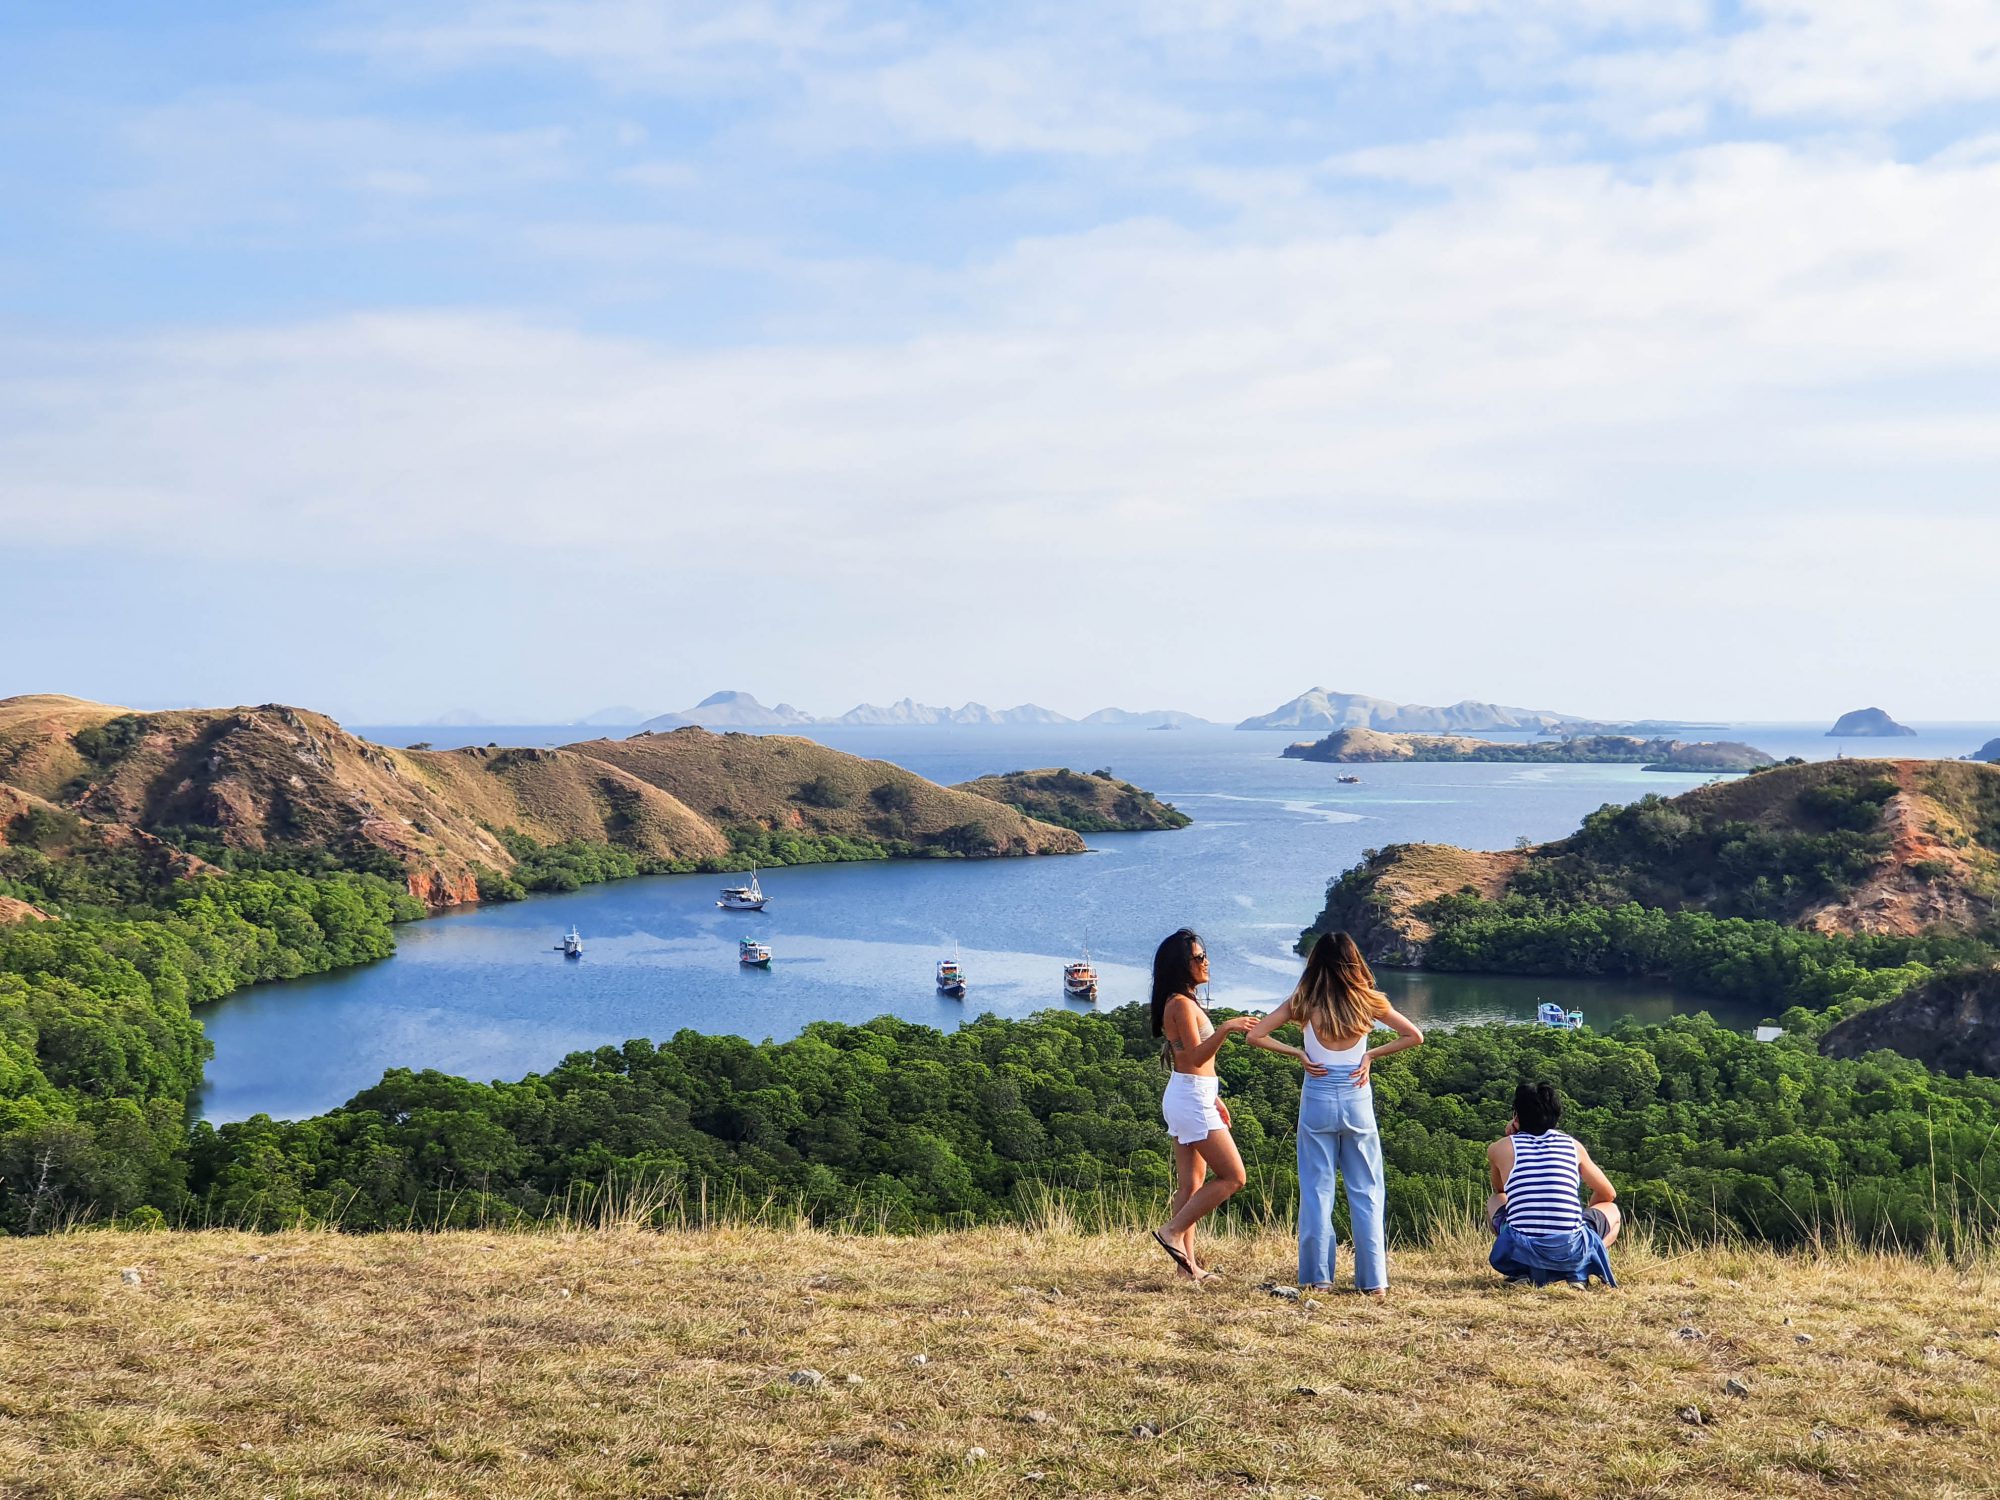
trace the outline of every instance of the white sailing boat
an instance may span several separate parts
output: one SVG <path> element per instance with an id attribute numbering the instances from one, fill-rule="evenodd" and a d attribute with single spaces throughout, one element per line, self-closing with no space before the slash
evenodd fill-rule
<path id="1" fill-rule="evenodd" d="M 750 881 L 745 885 L 722 888 L 721 898 L 716 904 L 720 909 L 736 911 L 764 911 L 767 900 L 758 883 L 756 869 L 753 865 Z"/>

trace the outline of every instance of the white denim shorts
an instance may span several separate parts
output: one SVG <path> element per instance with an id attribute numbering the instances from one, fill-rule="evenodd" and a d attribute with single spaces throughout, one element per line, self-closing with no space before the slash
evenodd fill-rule
<path id="1" fill-rule="evenodd" d="M 1219 1108 L 1219 1077 L 1175 1072 L 1170 1078 L 1163 1096 L 1162 1113 L 1169 1132 L 1179 1144 L 1191 1144 L 1202 1140 L 1215 1130 L 1227 1128 Z"/>

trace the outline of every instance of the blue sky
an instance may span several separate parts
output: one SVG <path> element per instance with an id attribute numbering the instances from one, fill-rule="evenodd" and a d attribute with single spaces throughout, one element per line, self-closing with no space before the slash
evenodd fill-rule
<path id="1" fill-rule="evenodd" d="M 60 690 L 132 703 L 290 700 L 378 723 L 469 704 L 497 717 L 566 718 L 612 702 L 674 707 L 728 684 L 825 712 L 890 697 L 1258 712 L 1312 684 L 1432 702 L 1472 695 L 1588 713 L 1816 718 L 1875 701 L 1910 719 L 2000 717 L 1984 650 L 2000 558 L 2000 276 L 2000 5 L 1651 0 L 1175 0 L 1082 7 L 462 0 L 426 5 L 11 6 L 0 12 L 0 514 L 15 640 L 0 691 Z"/>

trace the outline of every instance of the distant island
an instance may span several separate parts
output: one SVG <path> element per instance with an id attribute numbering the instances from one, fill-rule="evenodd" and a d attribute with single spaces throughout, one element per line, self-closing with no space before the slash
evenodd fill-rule
<path id="1" fill-rule="evenodd" d="M 2000 736 L 1990 740 L 1978 750 L 1964 758 L 1970 761 L 2000 764 Z"/>
<path id="2" fill-rule="evenodd" d="M 1352 728 L 1394 733 L 1445 734 L 1508 731 L 1581 734 L 1620 731 L 1654 732 L 1721 728 L 1714 724 L 1694 724 L 1671 720 L 1648 720 L 1637 723 L 1603 721 L 1538 709 L 1521 708 L 1468 699 L 1443 707 L 1402 703 L 1366 695 L 1334 692 L 1316 686 L 1269 713 L 1245 719 L 1235 727 L 1241 730 L 1290 729 L 1338 730 Z"/>
<path id="3" fill-rule="evenodd" d="M 1393 762 L 1480 762 L 1640 764 L 1646 771 L 1744 772 L 1776 765 L 1772 755 L 1738 742 L 1686 742 L 1674 739 L 1613 735 L 1576 736 L 1559 740 L 1522 743 L 1485 741 L 1471 737 L 1388 733 L 1352 727 L 1336 731 L 1317 741 L 1294 743 L 1281 752 L 1285 758 L 1344 764 Z"/>
<path id="4" fill-rule="evenodd" d="M 1179 829 L 1190 825 L 1192 818 L 1151 793 L 1114 777 L 1108 769 L 1082 773 L 1063 768 L 1014 772 L 984 777 L 958 784 L 953 790 L 985 797 L 1013 808 L 1029 818 L 1081 833 L 1138 832 Z"/>
<path id="5" fill-rule="evenodd" d="M 768 707 L 750 693 L 736 689 L 715 692 L 689 709 L 647 716 L 633 709 L 633 717 L 621 720 L 608 716 L 620 710 L 602 710 L 576 722 L 604 725 L 626 723 L 653 732 L 689 727 L 725 730 L 772 729 L 817 726 L 842 727 L 953 727 L 1072 726 L 1156 728 L 1211 725 L 1212 721 L 1179 709 L 1132 711 L 1113 707 L 1096 710 L 1079 720 L 1030 702 L 998 710 L 974 701 L 955 707 L 919 703 L 907 697 L 887 705 L 862 703 L 835 717 L 814 715 L 784 702 Z"/>
<path id="6" fill-rule="evenodd" d="M 1880 737 L 1917 736 L 1917 731 L 1894 720 L 1880 708 L 1871 707 L 1844 713 L 1827 733 L 1827 737 Z"/>

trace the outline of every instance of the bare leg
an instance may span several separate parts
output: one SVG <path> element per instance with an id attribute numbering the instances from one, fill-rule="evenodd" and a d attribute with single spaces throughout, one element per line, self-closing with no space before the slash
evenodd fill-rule
<path id="1" fill-rule="evenodd" d="M 1209 1170 L 1195 1145 L 1175 1142 L 1176 1188 L 1169 1217 L 1177 1217 L 1190 1199 L 1202 1185 Z M 1191 1225 L 1177 1241 L 1195 1271 L 1196 1279 L 1200 1279 L 1201 1269 L 1194 1252 L 1194 1231 Z"/>
<path id="2" fill-rule="evenodd" d="M 1218 1128 L 1193 1147 L 1212 1174 L 1205 1184 L 1196 1189 L 1161 1231 L 1168 1239 L 1178 1241 L 1192 1229 L 1195 1224 L 1245 1185 L 1248 1177 L 1229 1130 Z"/>
<path id="3" fill-rule="evenodd" d="M 1601 1237 L 1607 1248 L 1617 1240 L 1622 1224 L 1622 1215 L 1616 1202 L 1604 1202 L 1593 1205 L 1604 1216 L 1607 1226 Z"/>
<path id="4" fill-rule="evenodd" d="M 1505 1206 L 1507 1201 L 1505 1192 L 1497 1192 L 1490 1195 L 1486 1201 L 1485 1217 L 1489 1233 L 1497 1233 L 1498 1229 L 1497 1216 Z"/>

